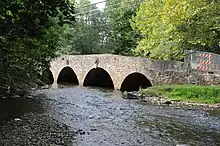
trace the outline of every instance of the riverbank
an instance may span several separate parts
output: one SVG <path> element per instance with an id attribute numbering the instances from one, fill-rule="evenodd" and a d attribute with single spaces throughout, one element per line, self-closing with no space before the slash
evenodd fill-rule
<path id="1" fill-rule="evenodd" d="M 187 105 L 195 105 L 216 108 L 220 108 L 220 87 L 216 86 L 205 86 L 187 85 L 160 85 L 162 86 L 158 86 L 150 87 L 146 89 L 140 89 L 139 92 L 144 98 L 140 98 L 143 100 L 150 100 L 154 102 L 169 104 L 176 103 L 176 104 Z"/>
<path id="2" fill-rule="evenodd" d="M 28 96 L 32 90 L 41 89 L 45 89 L 43 88 L 48 89 L 49 87 L 49 85 L 44 85 L 46 84 L 41 81 L 39 81 L 35 82 L 24 83 L 20 84 L 22 83 L 6 84 L 0 83 L 0 99 L 9 98 L 18 98 Z"/>
<path id="3" fill-rule="evenodd" d="M 4 84 L 1 84 L 0 87 L 0 99 L 8 98 L 11 97 L 9 98 L 13 97 L 12 98 L 14 97 L 19 98 L 17 97 L 22 97 L 28 94 L 29 93 L 29 89 L 32 88 L 27 86 L 28 85 L 18 86 L 12 86 Z"/>
<path id="4" fill-rule="evenodd" d="M 2 135 L 0 138 L 0 145 L 8 146 L 25 145 L 39 145 L 43 146 L 56 145 L 72 145 L 72 142 L 77 132 L 69 129 L 71 128 L 64 124 L 58 122 L 47 115 L 43 114 L 30 113 L 5 123 L 0 125 L 1 130 L 0 133 Z"/>
<path id="5" fill-rule="evenodd" d="M 8 146 L 27 145 L 43 145 L 41 146 L 62 145 L 117 145 L 121 146 L 130 145 L 154 145 L 154 146 L 183 144 L 188 145 L 220 145 L 220 122 L 219 124 L 220 116 L 218 109 L 211 112 L 189 108 L 183 108 L 174 104 L 168 105 L 161 105 L 159 106 L 146 103 L 141 103 L 137 100 L 127 100 L 121 99 L 121 93 L 110 90 L 99 88 L 88 88 L 81 86 L 64 86 L 61 88 L 54 88 L 32 91 L 31 97 L 23 98 L 8 98 L 1 100 L 0 105 L 2 121 L 0 125 L 1 130 L 0 145 Z"/>

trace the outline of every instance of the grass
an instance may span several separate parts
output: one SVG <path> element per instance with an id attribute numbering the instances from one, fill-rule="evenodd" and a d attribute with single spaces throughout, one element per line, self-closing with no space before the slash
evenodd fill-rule
<path id="1" fill-rule="evenodd" d="M 170 100 L 189 102 L 204 103 L 212 104 L 219 103 L 220 103 L 220 87 L 216 86 L 205 86 L 187 85 L 162 85 L 160 86 L 156 86 L 145 89 L 140 89 L 139 93 L 140 92 L 147 95 L 154 95 L 161 96 Z"/>

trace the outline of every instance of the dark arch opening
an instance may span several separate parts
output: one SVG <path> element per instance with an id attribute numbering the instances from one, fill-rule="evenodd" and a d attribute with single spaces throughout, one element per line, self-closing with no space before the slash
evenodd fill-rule
<path id="1" fill-rule="evenodd" d="M 93 86 L 105 88 L 112 89 L 114 89 L 114 85 L 112 80 L 109 74 L 108 73 L 108 72 L 101 68 L 95 68 L 91 70 L 90 70 L 88 74 L 86 76 L 84 81 L 83 86 Z"/>
<path id="2" fill-rule="evenodd" d="M 79 83 L 76 75 L 72 68 L 68 67 L 64 67 L 59 74 L 57 81 L 58 84 L 70 84 L 79 85 Z"/>
<path id="3" fill-rule="evenodd" d="M 139 73 L 133 73 L 129 75 L 124 79 L 124 80 L 121 86 L 121 91 L 126 91 L 130 92 L 133 91 L 137 91 L 141 88 L 146 88 L 152 86 L 150 82 L 143 74 Z"/>
<path id="4" fill-rule="evenodd" d="M 53 84 L 54 80 L 54 78 L 52 72 L 48 69 L 44 71 L 43 71 L 42 75 L 42 79 L 43 83 L 47 84 L 50 85 L 48 84 Z"/>

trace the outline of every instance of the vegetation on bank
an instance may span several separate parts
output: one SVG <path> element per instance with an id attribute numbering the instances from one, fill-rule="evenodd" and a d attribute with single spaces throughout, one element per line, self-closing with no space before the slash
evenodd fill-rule
<path id="1" fill-rule="evenodd" d="M 174 101 L 187 102 L 206 103 L 211 104 L 220 103 L 220 87 L 216 86 L 206 86 L 188 85 L 162 85 L 160 86 L 156 86 L 145 89 L 140 89 L 140 92 L 146 95 L 157 96 L 158 96 L 169 99 L 169 100 Z"/>
<path id="2" fill-rule="evenodd" d="M 11 91 L 11 88 L 18 88 L 19 85 L 23 87 L 29 84 L 33 84 L 39 81 L 41 77 L 41 73 L 50 66 L 50 61 L 57 56 L 56 52 L 61 48 L 62 44 L 61 38 L 63 33 L 64 25 L 66 25 L 75 22 L 74 11 L 74 6 L 72 3 L 65 0 L 44 0 L 46 1 L 37 0 L 33 1 L 29 0 L 4 0 L 0 2 L 0 27 L 1 25 L 0 32 L 0 90 L 4 90 L 5 87 Z"/>
<path id="3" fill-rule="evenodd" d="M 180 60 L 183 58 L 183 49 L 188 49 L 213 52 L 217 54 L 220 49 L 220 2 L 216 0 L 198 0 L 198 1 L 184 0 L 108 0 L 103 10 L 98 9 L 96 5 L 91 5 L 91 0 L 37 0 L 33 1 L 29 0 L 4 0 L 0 2 L 0 24 L 1 28 L 0 33 L 0 95 L 2 90 L 14 88 L 23 87 L 29 84 L 41 84 L 42 74 L 45 70 L 49 68 L 51 60 L 59 55 L 68 54 L 95 54 L 108 53 L 135 56 L 141 56 L 150 58 L 167 60 L 171 59 Z"/>
<path id="4" fill-rule="evenodd" d="M 133 24 L 132 23 L 133 28 L 138 30 L 141 34 L 141 38 L 137 46 L 134 50 L 138 55 L 158 59 L 168 60 L 172 58 L 176 60 L 183 58 L 183 53 L 184 49 L 206 51 L 217 53 L 220 48 L 220 39 L 219 35 L 220 29 L 220 0 L 194 0 L 196 1 L 188 0 L 144 0 L 140 7 L 136 12 L 136 16 L 132 18 Z"/>

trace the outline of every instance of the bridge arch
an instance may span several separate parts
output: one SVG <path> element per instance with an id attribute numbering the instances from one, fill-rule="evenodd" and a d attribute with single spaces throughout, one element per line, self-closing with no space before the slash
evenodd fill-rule
<path id="1" fill-rule="evenodd" d="M 79 85 L 79 82 L 77 77 L 75 73 L 71 67 L 67 66 L 65 67 L 60 71 L 57 79 L 57 83 L 60 84 L 72 84 Z"/>
<path id="2" fill-rule="evenodd" d="M 152 86 L 152 85 L 148 78 L 144 75 L 141 73 L 136 72 L 129 74 L 123 81 L 121 85 L 121 86 L 120 90 L 123 91 L 138 91 L 140 87 L 141 88 L 146 88 Z"/>
<path id="3" fill-rule="evenodd" d="M 108 72 L 102 68 L 97 67 L 99 68 L 94 68 L 89 71 L 86 76 L 84 80 L 83 86 L 92 86 L 101 87 L 105 88 L 114 89 L 114 84 L 112 79 Z"/>
<path id="4" fill-rule="evenodd" d="M 54 80 L 54 77 L 51 71 L 52 70 L 47 69 L 43 71 L 42 75 L 42 79 L 43 83 L 48 84 L 53 84 Z"/>

